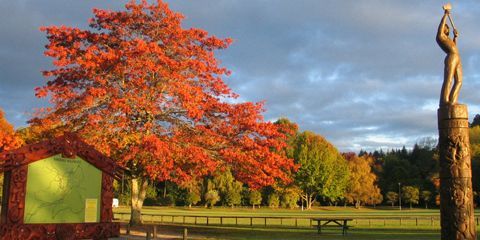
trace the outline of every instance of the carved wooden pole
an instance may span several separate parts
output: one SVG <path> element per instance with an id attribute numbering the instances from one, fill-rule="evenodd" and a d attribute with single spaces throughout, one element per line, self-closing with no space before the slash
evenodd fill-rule
<path id="1" fill-rule="evenodd" d="M 439 143 L 440 159 L 440 187 L 441 229 L 441 240 L 472 240 L 476 239 L 476 228 L 474 220 L 474 213 L 471 174 L 471 166 L 469 136 L 468 117 L 467 106 L 462 104 L 455 104 L 451 105 L 442 105 L 438 110 Z"/>
<path id="2" fill-rule="evenodd" d="M 476 227 L 474 221 L 473 194 L 472 194 L 470 149 L 469 138 L 468 115 L 467 106 L 462 104 L 457 103 L 458 96 L 462 83 L 462 67 L 459 52 L 457 46 L 457 41 L 458 33 L 454 26 L 450 14 L 452 7 L 450 3 L 443 6 L 444 14 L 439 25 L 437 33 L 436 40 L 441 48 L 447 55 L 445 59 L 444 78 L 440 98 L 440 107 L 438 111 L 439 144 L 440 160 L 440 193 L 441 227 L 441 240 L 472 240 L 476 239 Z M 453 39 L 450 39 L 450 32 L 446 20 L 448 16 L 454 30 Z"/>

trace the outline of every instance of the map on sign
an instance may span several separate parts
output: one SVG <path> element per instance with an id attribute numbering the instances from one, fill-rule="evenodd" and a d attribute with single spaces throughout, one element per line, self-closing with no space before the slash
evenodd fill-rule
<path id="1" fill-rule="evenodd" d="M 100 210 L 99 204 L 101 197 L 101 183 L 102 175 L 101 171 L 89 163 L 78 157 L 73 159 L 60 157 L 62 155 L 57 155 L 37 161 L 28 165 L 27 189 L 26 189 L 24 223 L 82 223 L 86 221 L 91 222 L 99 222 Z M 91 205 L 96 203 L 96 207 Z"/>

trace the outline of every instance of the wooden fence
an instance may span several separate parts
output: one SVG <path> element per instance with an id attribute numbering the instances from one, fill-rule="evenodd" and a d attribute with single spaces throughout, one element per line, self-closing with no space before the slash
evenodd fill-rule
<path id="1" fill-rule="evenodd" d="M 310 228 L 316 223 L 311 219 L 318 217 L 325 217 L 320 215 L 310 216 L 235 216 L 216 216 L 194 215 L 179 215 L 157 214 L 147 214 L 145 213 L 141 215 L 144 222 L 167 224 L 219 226 L 257 227 L 304 228 Z M 361 217 L 347 216 L 353 219 L 350 225 L 358 227 L 407 227 L 425 227 L 440 228 L 440 221 L 439 217 L 422 216 L 414 217 L 385 217 L 381 216 L 371 217 Z M 115 219 L 122 222 L 127 222 L 130 218 L 130 213 L 114 213 Z M 476 224 L 479 225 L 479 218 L 476 216 Z"/>

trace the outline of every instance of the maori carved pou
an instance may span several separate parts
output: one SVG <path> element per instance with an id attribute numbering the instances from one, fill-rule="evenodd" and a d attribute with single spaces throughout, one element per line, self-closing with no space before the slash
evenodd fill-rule
<path id="1" fill-rule="evenodd" d="M 462 104 L 457 104 L 458 94 L 461 86 L 462 74 L 460 58 L 456 44 L 456 39 L 458 35 L 450 16 L 451 5 L 449 4 L 444 6 L 445 12 L 439 27 L 437 37 L 437 41 L 440 46 L 447 54 L 445 61 L 444 79 L 440 99 L 440 107 L 438 111 L 439 146 L 440 156 L 440 193 L 441 223 L 441 240 L 471 240 L 476 239 L 476 232 L 474 220 L 474 216 L 473 199 L 471 177 L 471 165 L 467 106 Z M 454 31 L 454 36 L 453 40 L 448 38 L 449 30 L 446 19 L 448 17 Z M 450 86 L 454 79 L 454 84 L 451 90 Z"/>

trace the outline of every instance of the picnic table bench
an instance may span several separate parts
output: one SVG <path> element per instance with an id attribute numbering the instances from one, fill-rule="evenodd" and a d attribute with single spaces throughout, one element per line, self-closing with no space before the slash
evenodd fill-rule
<path id="1" fill-rule="evenodd" d="M 313 218 L 312 220 L 317 222 L 316 226 L 319 234 L 321 233 L 322 227 L 340 227 L 342 230 L 342 235 L 344 235 L 348 232 L 346 231 L 352 226 L 348 226 L 348 222 L 354 220 L 350 218 L 343 218 L 339 217 L 333 218 L 329 217 L 331 218 Z"/>

